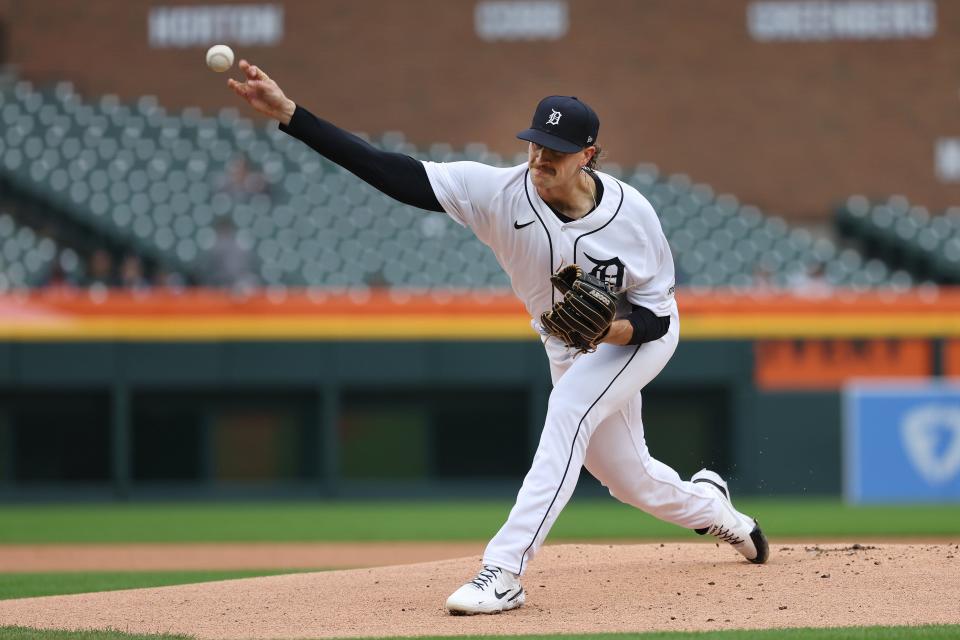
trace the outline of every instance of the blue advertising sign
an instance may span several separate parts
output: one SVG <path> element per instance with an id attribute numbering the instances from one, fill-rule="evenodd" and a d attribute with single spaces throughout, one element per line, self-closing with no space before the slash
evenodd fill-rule
<path id="1" fill-rule="evenodd" d="M 937 383 L 897 382 L 851 384 L 844 391 L 844 491 L 847 501 L 857 503 L 906 502 L 960 502 L 960 386 Z"/>

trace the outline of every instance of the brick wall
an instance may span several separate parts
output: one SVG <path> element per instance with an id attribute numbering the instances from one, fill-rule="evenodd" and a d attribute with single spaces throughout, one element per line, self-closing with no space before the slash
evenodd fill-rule
<path id="1" fill-rule="evenodd" d="M 238 50 L 272 74 L 292 98 L 347 128 L 372 132 L 402 129 L 418 145 L 442 140 L 458 146 L 477 140 L 509 155 L 522 148 L 513 133 L 527 126 L 535 101 L 549 93 L 576 94 L 590 102 L 601 116 L 601 136 L 610 160 L 626 164 L 650 160 L 668 172 L 683 172 L 761 207 L 797 218 L 825 217 L 834 204 L 853 192 L 878 196 L 899 192 L 934 209 L 960 203 L 960 186 L 940 183 L 934 175 L 933 152 L 936 137 L 960 135 L 960 36 L 960 3 L 939 0 L 937 35 L 929 40 L 814 43 L 756 43 L 746 33 L 745 0 L 572 0 L 569 35 L 557 42 L 485 43 L 476 37 L 473 27 L 474 3 L 466 0 L 329 0 L 285 3 L 285 38 L 279 46 Z M 34 1 L 0 0 L 0 15 L 9 21 L 8 56 L 27 78 L 43 83 L 68 78 L 85 94 L 116 93 L 126 98 L 152 92 L 169 108 L 196 104 L 208 110 L 239 103 L 224 87 L 225 78 L 208 71 L 203 64 L 204 48 L 156 50 L 147 45 L 147 0 L 50 0 Z"/>

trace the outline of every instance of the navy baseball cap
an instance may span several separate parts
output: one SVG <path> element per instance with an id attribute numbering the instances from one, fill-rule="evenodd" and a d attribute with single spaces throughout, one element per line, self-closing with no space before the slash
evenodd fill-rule
<path id="1" fill-rule="evenodd" d="M 538 144 L 549 149 L 564 153 L 574 153 L 595 143 L 598 135 L 599 125 L 598 117 L 591 107 L 574 96 L 549 96 L 540 101 L 535 111 L 531 126 L 517 134 L 517 138 Z"/>

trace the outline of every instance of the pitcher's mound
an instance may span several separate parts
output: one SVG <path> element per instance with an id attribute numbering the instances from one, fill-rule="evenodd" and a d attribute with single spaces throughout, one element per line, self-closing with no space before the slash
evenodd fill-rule
<path id="1" fill-rule="evenodd" d="M 479 569 L 479 557 L 412 565 L 268 577 L 159 588 L 16 600 L 0 602 L 0 624 L 63 629 L 111 629 L 139 633 L 179 633 L 206 639 L 312 638 L 358 636 L 533 634 L 821 626 L 945 624 L 958 622 L 956 593 L 960 593 L 960 548 L 955 545 L 773 545 L 768 565 L 750 565 L 726 545 L 673 543 L 636 545 L 562 545 L 545 547 L 523 579 L 528 604 L 518 610 L 494 616 L 453 617 L 443 607 L 446 597 Z"/>

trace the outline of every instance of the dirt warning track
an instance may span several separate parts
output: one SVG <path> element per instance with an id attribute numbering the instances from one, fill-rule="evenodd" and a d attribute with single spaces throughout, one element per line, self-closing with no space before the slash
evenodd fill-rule
<path id="1" fill-rule="evenodd" d="M 475 555 L 479 561 L 486 543 L 478 542 L 385 542 L 256 543 L 75 544 L 59 545 L 0 545 L 0 572 L 79 571 L 243 570 L 248 569 L 336 569 L 407 564 Z"/>

